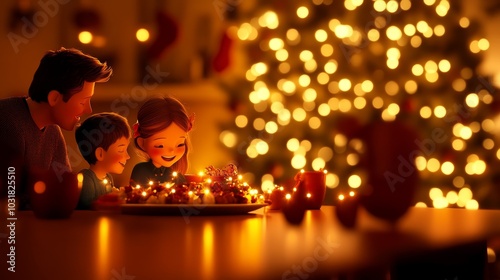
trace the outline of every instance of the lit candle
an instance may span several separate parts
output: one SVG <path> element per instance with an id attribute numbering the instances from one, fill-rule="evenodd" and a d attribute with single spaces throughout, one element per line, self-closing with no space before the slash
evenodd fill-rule
<path id="1" fill-rule="evenodd" d="M 205 189 L 203 199 L 203 204 L 214 204 L 215 202 L 215 198 L 213 194 L 211 193 L 209 189 Z"/>
<path id="2" fill-rule="evenodd" d="M 189 204 L 193 204 L 194 200 L 193 202 L 193 192 L 191 191 L 188 192 L 188 198 L 189 196 L 188 202 Z"/>

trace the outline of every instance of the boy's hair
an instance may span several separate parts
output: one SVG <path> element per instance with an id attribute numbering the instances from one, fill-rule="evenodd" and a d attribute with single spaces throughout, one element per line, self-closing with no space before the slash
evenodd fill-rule
<path id="1" fill-rule="evenodd" d="M 193 124 L 192 123 L 183 104 L 175 98 L 170 96 L 155 96 L 148 99 L 139 109 L 137 117 L 137 135 L 134 135 L 134 143 L 137 149 L 141 151 L 145 154 L 145 151 L 137 144 L 137 137 L 148 138 L 157 133 L 167 128 L 173 123 L 177 124 L 182 129 L 188 133 L 191 129 Z M 172 165 L 172 169 L 183 174 L 188 170 L 188 156 L 190 144 L 189 137 L 186 140 L 186 149 L 182 158 Z"/>
<path id="2" fill-rule="evenodd" d="M 83 53 L 79 50 L 71 48 L 70 49 L 62 48 L 55 51 L 48 51 L 41 60 L 37 70 L 36 71 L 28 91 L 30 97 L 33 101 L 40 102 L 47 102 L 48 95 L 51 90 L 55 90 L 63 95 L 63 99 L 66 103 L 70 99 L 72 95 L 81 91 L 85 82 L 104 82 L 108 81 L 113 72 L 111 67 L 106 64 L 106 62 L 102 63 L 96 58 L 92 56 Z"/>
<path id="3" fill-rule="evenodd" d="M 129 139 L 131 135 L 131 131 L 127 119 L 116 113 L 110 112 L 101 113 L 95 114 L 87 118 L 75 131 L 75 138 L 81 154 L 88 163 L 92 165 L 96 163 L 97 161 L 95 154 L 96 149 L 100 147 L 107 151 L 110 146 L 122 137 Z"/>

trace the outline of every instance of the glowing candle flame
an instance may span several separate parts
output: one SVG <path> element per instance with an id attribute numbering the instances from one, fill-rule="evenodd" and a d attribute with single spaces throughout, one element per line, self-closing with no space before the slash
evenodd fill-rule
<path id="1" fill-rule="evenodd" d="M 83 184 L 84 175 L 82 173 L 78 173 L 77 178 L 78 184 L 78 188 L 81 189 Z"/>

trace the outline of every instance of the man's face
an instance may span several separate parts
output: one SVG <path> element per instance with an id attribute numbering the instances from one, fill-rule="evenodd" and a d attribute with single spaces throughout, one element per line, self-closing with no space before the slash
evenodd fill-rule
<path id="1" fill-rule="evenodd" d="M 53 105 L 53 110 L 52 114 L 53 118 L 55 124 L 59 125 L 62 129 L 70 131 L 74 129 L 76 125 L 80 120 L 80 116 L 84 114 L 90 114 L 92 111 L 90 100 L 94 93 L 95 82 L 85 82 L 81 91 L 75 94 L 65 103 L 62 99 L 62 94 L 57 103 Z"/>

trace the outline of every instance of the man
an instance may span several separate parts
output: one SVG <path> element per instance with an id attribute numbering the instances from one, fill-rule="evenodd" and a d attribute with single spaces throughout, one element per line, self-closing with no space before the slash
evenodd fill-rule
<path id="1" fill-rule="evenodd" d="M 0 188 L 2 196 L 8 195 L 10 199 L 14 193 L 19 202 L 19 209 L 25 208 L 28 203 L 28 193 L 27 184 L 31 171 L 49 170 L 59 176 L 66 172 L 71 171 L 66 145 L 60 128 L 67 130 L 73 130 L 79 121 L 81 115 L 92 113 L 90 101 L 94 93 L 95 82 L 107 82 L 112 74 L 112 68 L 99 60 L 78 50 L 62 48 L 58 50 L 47 52 L 40 62 L 28 91 L 29 97 L 11 97 L 0 100 Z"/>

